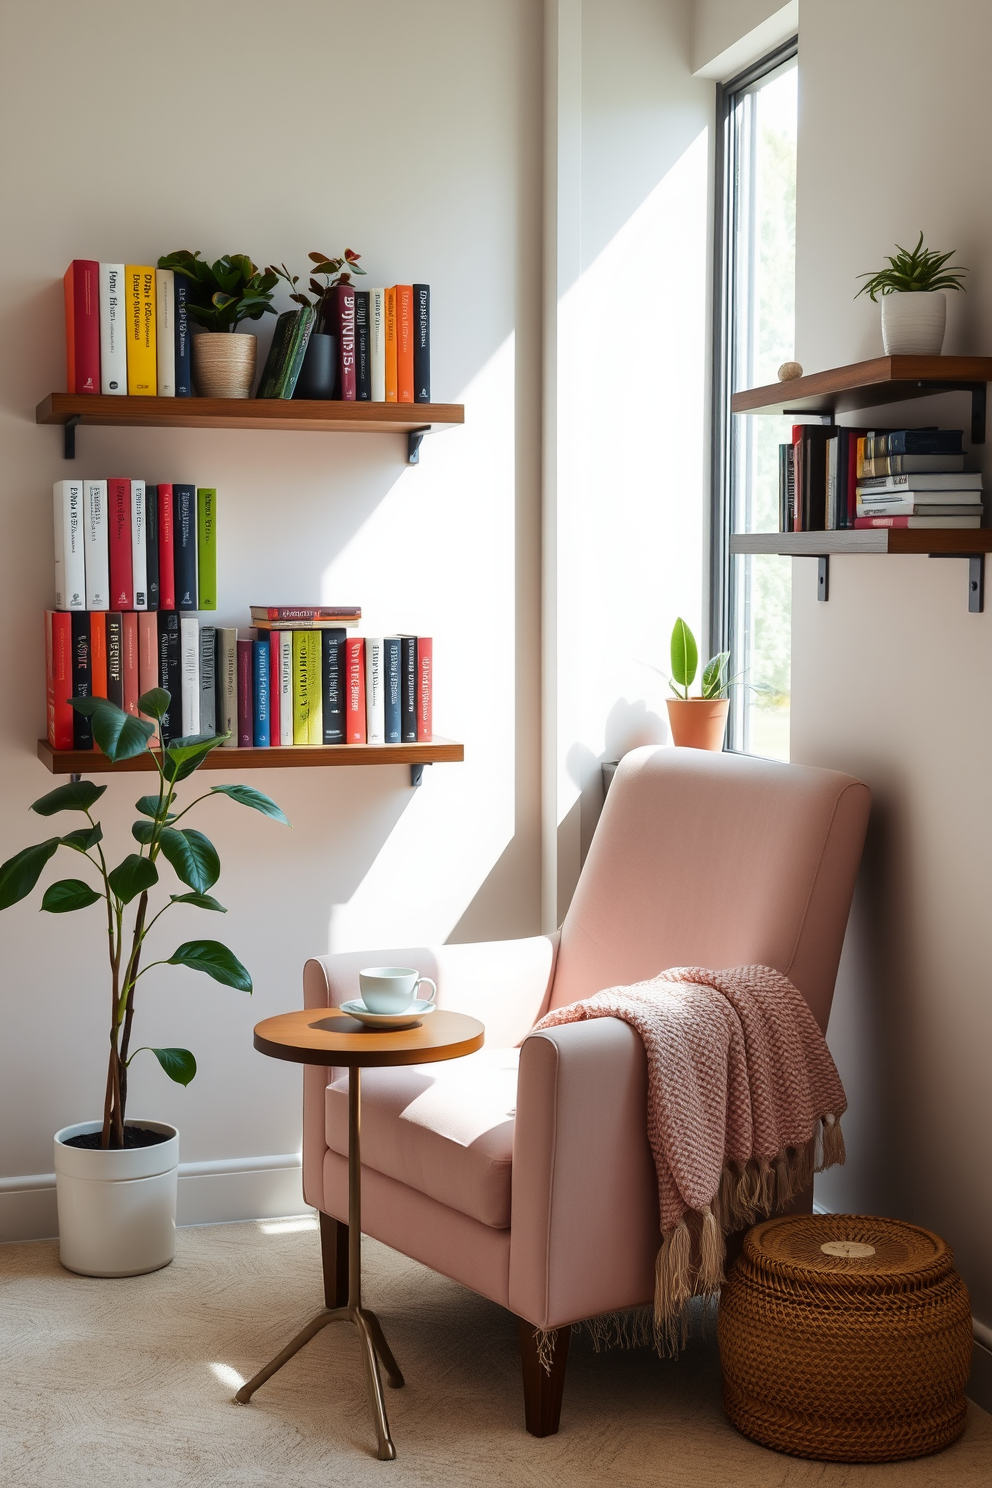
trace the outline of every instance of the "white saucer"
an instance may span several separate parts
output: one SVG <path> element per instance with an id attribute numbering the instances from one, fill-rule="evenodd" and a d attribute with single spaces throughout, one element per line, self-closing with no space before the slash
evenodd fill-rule
<path id="1" fill-rule="evenodd" d="M 400 1030 L 417 1026 L 422 1018 L 436 1010 L 433 1001 L 417 1000 L 403 1013 L 386 1014 L 371 1012 L 360 999 L 343 1002 L 340 1006 L 340 1011 L 355 1018 L 370 1028 Z"/>

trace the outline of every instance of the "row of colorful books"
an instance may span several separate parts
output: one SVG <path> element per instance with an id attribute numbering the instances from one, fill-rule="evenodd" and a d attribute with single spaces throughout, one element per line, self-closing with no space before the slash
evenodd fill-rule
<path id="1" fill-rule="evenodd" d="M 134 396 L 193 397 L 189 282 L 183 274 L 149 265 L 108 264 L 88 260 L 73 260 L 64 277 L 68 392 Z M 327 292 L 327 307 L 338 343 L 339 373 L 336 397 L 345 401 L 398 402 L 430 402 L 430 287 L 424 283 L 358 290 L 349 282 Z M 292 398 L 317 313 L 309 306 L 279 316 L 256 397 Z"/>
<path id="2" fill-rule="evenodd" d="M 257 623 L 248 633 L 209 625 L 174 611 L 49 611 L 45 620 L 47 736 L 53 749 L 93 749 L 91 721 L 71 708 L 71 697 L 103 696 L 137 717 L 141 695 L 159 686 L 170 692 L 171 707 L 161 721 L 161 738 L 167 745 L 180 736 L 226 734 L 228 747 L 253 747 L 430 742 L 432 737 L 433 639 L 406 635 L 379 637 L 351 636 L 338 624 L 293 630 L 284 622 Z"/>
<path id="3" fill-rule="evenodd" d="M 964 470 L 963 431 L 932 428 L 882 431 L 827 425 L 795 425 L 791 442 L 779 446 L 779 522 L 781 531 L 807 531 L 889 527 L 926 528 L 977 528 L 982 522 L 982 473 Z"/>

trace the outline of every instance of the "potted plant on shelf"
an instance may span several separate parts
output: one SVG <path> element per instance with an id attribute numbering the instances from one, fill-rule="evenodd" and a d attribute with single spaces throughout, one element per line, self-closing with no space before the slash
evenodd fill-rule
<path id="1" fill-rule="evenodd" d="M 260 271 L 247 255 L 229 254 L 210 264 L 201 259 L 199 251 L 177 250 L 158 259 L 158 267 L 183 275 L 189 281 L 188 304 L 190 318 L 206 333 L 236 333 L 244 320 L 258 320 L 265 314 L 275 314 L 270 300 L 278 277 L 270 270 Z M 258 338 L 251 332 L 238 335 L 194 335 L 191 344 L 193 378 L 199 395 L 222 398 L 250 398 L 255 373 Z"/>
<path id="2" fill-rule="evenodd" d="M 675 622 L 671 639 L 671 669 L 670 686 L 675 696 L 667 704 L 673 743 L 678 746 L 717 751 L 722 750 L 729 705 L 728 690 L 732 680 L 725 675 L 730 652 L 722 652 L 712 657 L 703 667 L 700 697 L 690 698 L 689 689 L 695 679 L 698 667 L 698 649 L 692 631 L 680 616 Z"/>
<path id="3" fill-rule="evenodd" d="M 294 398 L 331 400 L 338 396 L 339 364 L 339 350 L 333 308 L 333 291 L 340 285 L 350 283 L 351 274 L 365 275 L 366 271 L 359 266 L 360 254 L 346 248 L 342 257 L 333 258 L 315 251 L 307 255 L 313 264 L 309 281 L 309 295 L 297 289 L 300 277 L 291 274 L 285 264 L 269 266 L 266 272 L 284 280 L 290 287 L 290 297 L 296 304 L 315 310 L 315 318 L 293 394 Z M 320 276 L 326 281 L 321 284 L 315 276 Z"/>
<path id="4" fill-rule="evenodd" d="M 34 802 L 31 809 L 45 818 L 69 811 L 85 816 L 84 826 L 26 848 L 0 866 L 0 910 L 31 894 L 48 861 L 63 847 L 87 861 L 92 882 L 70 877 L 48 885 L 40 908 L 56 915 L 100 905 L 107 924 L 110 979 L 109 1057 L 102 1119 L 79 1122 L 57 1132 L 54 1141 L 61 1261 L 68 1269 L 91 1276 L 138 1275 L 167 1265 L 174 1255 L 179 1132 L 165 1122 L 126 1120 L 129 1066 L 139 1053 L 150 1052 L 170 1079 L 186 1087 L 196 1074 L 195 1056 L 186 1048 L 130 1048 L 138 982 L 155 965 L 183 966 L 205 973 L 218 983 L 251 993 L 250 973 L 222 942 L 207 939 L 185 941 L 167 955 L 143 963 L 148 937 L 164 914 L 178 904 L 222 914 L 226 910 L 210 893 L 220 874 L 220 860 L 209 838 L 181 821 L 200 800 L 222 795 L 284 823 L 287 819 L 272 799 L 245 785 L 216 785 L 179 810 L 176 787 L 191 776 L 226 735 L 176 738 L 162 752 L 150 751 L 149 740 L 171 704 L 168 691 L 155 689 L 141 696 L 138 707 L 148 717 L 135 717 L 101 698 L 74 698 L 71 706 L 92 719 L 94 741 L 112 763 L 150 752 L 158 773 L 158 791 L 135 802 L 139 817 L 130 830 L 138 848 L 108 868 L 102 827 L 91 811 L 108 787 L 80 779 L 59 787 Z M 149 893 L 161 884 L 165 865 L 176 875 L 178 892 L 170 894 L 152 915 Z"/>
<path id="5" fill-rule="evenodd" d="M 968 271 L 962 267 L 946 266 L 957 250 L 941 253 L 925 248 L 922 230 L 915 248 L 911 252 L 897 245 L 897 254 L 887 258 L 888 268 L 859 276 L 867 280 L 854 297 L 867 293 L 873 302 L 881 298 L 881 322 L 883 345 L 885 355 L 939 355 L 943 344 L 946 322 L 946 300 L 943 290 L 964 291 L 962 276 Z"/>

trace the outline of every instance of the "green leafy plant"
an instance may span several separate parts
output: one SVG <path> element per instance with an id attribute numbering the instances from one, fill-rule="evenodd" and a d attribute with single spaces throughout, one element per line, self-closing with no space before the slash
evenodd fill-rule
<path id="1" fill-rule="evenodd" d="M 676 697 L 684 701 L 689 701 L 689 689 L 695 679 L 699 661 L 697 644 L 691 630 L 680 616 L 674 624 L 670 645 L 671 665 L 670 687 Z M 726 671 L 730 653 L 726 650 L 711 657 L 704 666 L 701 679 L 701 697 L 706 700 L 725 698 L 733 679 L 727 678 Z"/>
<path id="2" fill-rule="evenodd" d="M 260 271 L 247 255 L 227 254 L 211 264 L 201 259 L 199 251 L 178 250 L 159 258 L 158 267 L 181 275 L 189 281 L 188 310 L 192 319 L 211 332 L 234 332 L 243 320 L 258 320 L 266 313 L 275 313 L 271 303 L 273 290 L 279 277 L 272 269 Z"/>
<path id="3" fill-rule="evenodd" d="M 292 275 L 284 263 L 279 266 L 271 265 L 265 272 L 285 281 L 290 287 L 290 298 L 299 305 L 313 307 L 317 313 L 313 330 L 319 334 L 327 331 L 330 312 L 330 293 L 337 285 L 350 283 L 352 274 L 365 275 L 366 271 L 359 266 L 360 254 L 346 248 L 342 256 L 333 258 L 316 251 L 307 254 L 314 267 L 310 270 L 309 295 L 297 289 L 300 276 Z M 322 285 L 315 276 L 319 275 L 326 280 Z"/>
<path id="4" fill-rule="evenodd" d="M 922 230 L 918 242 L 912 252 L 897 245 L 897 255 L 886 258 L 889 268 L 873 273 L 858 276 L 868 281 L 856 292 L 855 299 L 866 292 L 873 302 L 879 297 L 894 293 L 917 292 L 933 292 L 948 289 L 964 291 L 962 276 L 968 272 L 964 267 L 944 268 L 957 250 L 941 253 L 924 248 Z"/>
<path id="5" fill-rule="evenodd" d="M 246 785 L 215 785 L 178 811 L 176 786 L 192 776 L 212 749 L 229 736 L 198 735 L 174 739 L 162 752 L 149 749 L 155 729 L 149 719 L 162 720 L 172 701 L 165 689 L 153 689 L 139 698 L 139 709 L 148 717 L 134 717 L 103 698 L 74 698 L 71 706 L 92 720 L 94 741 L 113 763 L 150 752 L 158 773 L 158 793 L 141 796 L 135 805 L 140 817 L 130 830 L 139 850 L 127 853 L 115 867 L 108 866 L 101 823 L 93 818 L 92 809 L 108 787 L 83 779 L 62 785 L 34 802 L 31 809 L 43 818 L 74 811 L 85 816 L 87 825 L 28 847 L 0 865 L 0 910 L 11 906 L 31 894 L 48 862 L 64 847 L 86 859 L 96 884 L 77 878 L 60 879 L 44 891 L 41 910 L 58 915 L 103 903 L 106 912 L 111 988 L 110 1047 L 101 1139 L 102 1148 L 123 1148 L 129 1065 L 139 1052 L 152 1052 L 169 1078 L 186 1087 L 197 1072 L 192 1052 L 182 1048 L 130 1049 L 136 990 L 140 978 L 157 965 L 183 966 L 204 973 L 222 985 L 252 993 L 251 975 L 228 947 L 215 939 L 187 940 L 167 956 L 141 964 L 146 939 L 160 918 L 177 903 L 222 915 L 226 910 L 211 893 L 222 870 L 216 848 L 202 832 L 180 824 L 199 801 L 221 795 L 288 825 L 286 816 L 268 796 Z M 166 902 L 149 918 L 149 893 L 159 885 L 163 866 L 172 868 L 182 892 L 168 894 Z"/>

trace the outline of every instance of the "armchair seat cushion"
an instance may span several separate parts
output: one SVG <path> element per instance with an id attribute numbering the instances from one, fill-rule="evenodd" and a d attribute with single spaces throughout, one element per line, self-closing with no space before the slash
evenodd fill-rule
<path id="1" fill-rule="evenodd" d="M 449 1062 L 362 1071 L 362 1165 L 373 1169 L 495 1229 L 509 1229 L 511 1217 L 511 1166 L 519 1050 L 482 1050 L 473 1056 Z M 326 1088 L 326 1145 L 341 1156 L 348 1153 L 348 1110 L 347 1075 L 343 1072 Z"/>

